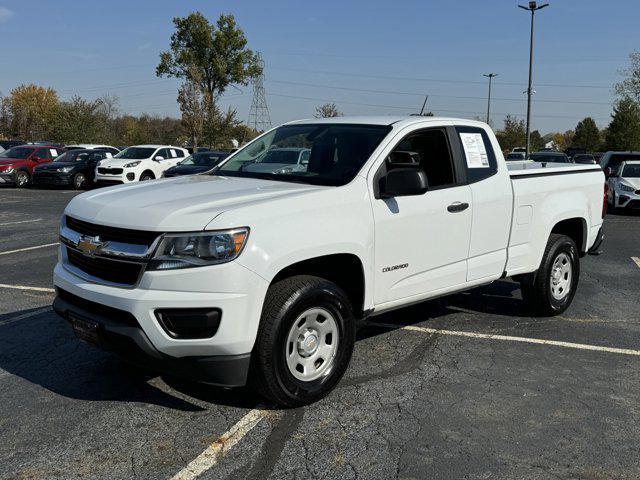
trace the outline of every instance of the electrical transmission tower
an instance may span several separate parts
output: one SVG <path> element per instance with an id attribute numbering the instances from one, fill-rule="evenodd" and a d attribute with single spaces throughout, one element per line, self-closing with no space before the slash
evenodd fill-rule
<path id="1" fill-rule="evenodd" d="M 249 127 L 261 132 L 265 131 L 271 128 L 271 123 L 270 116 L 267 104 L 264 86 L 264 62 L 260 55 L 258 61 L 262 69 L 263 73 L 253 79 L 253 96 L 252 103 L 249 114 L 248 125 Z"/>

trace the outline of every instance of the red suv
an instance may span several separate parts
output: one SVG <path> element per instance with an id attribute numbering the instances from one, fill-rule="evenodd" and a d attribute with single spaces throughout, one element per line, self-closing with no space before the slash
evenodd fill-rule
<path id="1" fill-rule="evenodd" d="M 33 171 L 36 166 L 45 163 L 50 162 L 62 153 L 62 149 L 56 146 L 40 145 L 20 145 L 0 153 L 0 184 L 12 184 L 19 188 L 24 187 L 30 184 Z"/>

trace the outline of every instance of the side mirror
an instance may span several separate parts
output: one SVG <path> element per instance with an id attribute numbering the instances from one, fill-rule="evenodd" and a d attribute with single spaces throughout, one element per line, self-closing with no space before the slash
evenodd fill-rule
<path id="1" fill-rule="evenodd" d="M 380 194 L 381 198 L 388 198 L 402 196 L 423 195 L 428 189 L 428 184 L 425 172 L 421 169 L 413 167 L 401 167 L 390 170 L 380 181 Z"/>
<path id="2" fill-rule="evenodd" d="M 159 155 L 155 157 L 154 158 L 155 161 L 160 161 L 164 160 L 164 157 Z"/>
<path id="3" fill-rule="evenodd" d="M 613 174 L 614 173 L 612 168 L 610 167 L 606 167 L 604 171 L 606 179 L 612 176 Z"/>

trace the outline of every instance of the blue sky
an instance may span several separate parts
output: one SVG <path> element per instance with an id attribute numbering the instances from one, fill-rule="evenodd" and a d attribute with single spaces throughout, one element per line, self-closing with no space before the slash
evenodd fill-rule
<path id="1" fill-rule="evenodd" d="M 179 115 L 175 100 L 178 81 L 154 77 L 159 53 L 168 48 L 173 16 L 183 16 L 197 9 L 214 21 L 220 13 L 233 13 L 246 34 L 251 48 L 261 51 L 266 62 L 265 85 L 273 124 L 311 116 L 316 105 L 333 100 L 345 114 L 404 114 L 419 111 L 425 93 L 430 95 L 428 108 L 437 114 L 464 117 L 485 116 L 487 87 L 482 73 L 497 72 L 493 92 L 492 121 L 499 128 L 506 113 L 524 116 L 528 58 L 529 16 L 512 0 L 500 0 L 336 1 L 138 1 L 0 1 L 0 92 L 7 93 L 19 83 L 30 82 L 55 88 L 63 99 L 75 94 L 90 98 L 106 93 L 118 94 L 122 112 Z M 613 97 L 612 88 L 633 49 L 640 49 L 640 1 L 557 0 L 536 15 L 533 128 L 546 132 L 573 128 L 582 117 L 592 115 L 601 127 L 608 123 Z M 230 89 L 221 102 L 236 109 L 240 118 L 247 120 L 251 99 L 251 88 Z"/>

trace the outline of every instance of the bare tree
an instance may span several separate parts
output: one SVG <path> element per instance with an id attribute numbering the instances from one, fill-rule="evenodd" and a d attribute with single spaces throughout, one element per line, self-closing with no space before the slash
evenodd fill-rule
<path id="1" fill-rule="evenodd" d="M 339 111 L 335 103 L 328 103 L 317 107 L 314 116 L 316 118 L 328 118 L 341 116 L 344 114 Z"/>
<path id="2" fill-rule="evenodd" d="M 194 149 L 197 150 L 199 140 L 202 137 L 206 105 L 205 104 L 205 95 L 202 89 L 200 81 L 195 72 L 185 78 L 186 79 L 179 90 L 177 98 L 182 115 L 181 123 L 185 130 Z"/>

